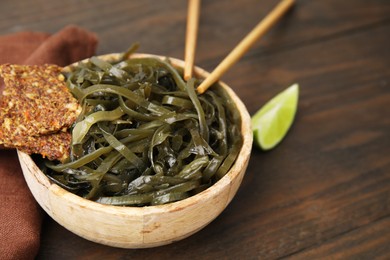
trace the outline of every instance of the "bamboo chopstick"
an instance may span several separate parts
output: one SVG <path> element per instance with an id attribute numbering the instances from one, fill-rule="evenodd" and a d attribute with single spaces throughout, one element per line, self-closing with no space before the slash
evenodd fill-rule
<path id="1" fill-rule="evenodd" d="M 184 79 L 187 81 L 192 77 L 194 62 L 197 35 L 200 5 L 201 0 L 188 0 L 188 5 L 187 24 L 186 35 L 185 56 Z"/>
<path id="2" fill-rule="evenodd" d="M 259 22 L 253 30 L 231 51 L 225 58 L 197 88 L 197 92 L 201 94 L 203 93 L 215 82 L 233 65 L 246 53 L 251 46 L 273 26 L 285 13 L 294 3 L 294 0 L 282 0 L 263 20 Z"/>

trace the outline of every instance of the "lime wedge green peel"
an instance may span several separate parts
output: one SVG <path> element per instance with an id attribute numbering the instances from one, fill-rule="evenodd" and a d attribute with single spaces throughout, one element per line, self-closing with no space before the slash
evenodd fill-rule
<path id="1" fill-rule="evenodd" d="M 252 117 L 252 124 L 254 136 L 254 143 L 263 150 L 269 150 L 275 147 L 284 138 L 293 122 L 297 109 L 299 92 L 299 88 L 298 84 L 294 84 L 283 91 L 269 101 L 257 112 Z"/>

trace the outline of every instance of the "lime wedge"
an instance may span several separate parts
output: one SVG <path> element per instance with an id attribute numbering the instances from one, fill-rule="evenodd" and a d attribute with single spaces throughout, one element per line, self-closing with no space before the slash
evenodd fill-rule
<path id="1" fill-rule="evenodd" d="M 252 124 L 254 136 L 254 143 L 262 149 L 267 150 L 274 148 L 283 139 L 293 122 L 297 109 L 299 90 L 298 84 L 294 84 L 267 102 L 252 118 Z"/>

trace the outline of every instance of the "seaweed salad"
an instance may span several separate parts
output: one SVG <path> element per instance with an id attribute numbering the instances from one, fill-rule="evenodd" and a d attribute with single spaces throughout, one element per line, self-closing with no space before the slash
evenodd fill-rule
<path id="1" fill-rule="evenodd" d="M 112 59 L 93 57 L 86 61 L 80 62 L 64 73 L 68 87 L 82 106 L 82 111 L 75 124 L 71 127 L 72 137 L 71 149 L 69 159 L 63 163 L 46 162 L 45 174 L 54 182 L 67 190 L 83 197 L 104 204 L 127 206 L 143 206 L 163 204 L 184 199 L 205 190 L 225 175 L 233 164 L 242 146 L 242 139 L 240 131 L 240 119 L 235 106 L 222 87 L 216 84 L 202 95 L 197 94 L 196 88 L 202 80 L 194 78 L 184 82 L 181 68 L 175 68 L 168 59 L 161 59 L 154 57 L 128 58 L 133 49 Z"/>

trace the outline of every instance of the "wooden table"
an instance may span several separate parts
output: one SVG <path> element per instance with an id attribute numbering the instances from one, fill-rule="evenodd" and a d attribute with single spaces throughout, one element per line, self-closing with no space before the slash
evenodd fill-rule
<path id="1" fill-rule="evenodd" d="M 299 109 L 294 124 L 283 142 L 272 151 L 264 152 L 254 149 L 247 172 L 240 189 L 233 201 L 218 218 L 202 230 L 188 238 L 170 245 L 150 249 L 134 250 L 117 249 L 89 242 L 67 231 L 48 217 L 44 219 L 39 259 L 106 259 L 110 258 L 133 259 L 266 259 L 282 258 L 303 259 L 390 259 L 390 2 L 386 0 L 321 0 L 297 0 L 297 5 L 265 38 L 257 43 L 223 78 L 238 94 L 252 114 L 273 96 L 294 82 L 300 83 Z M 2 0 L 0 4 L 0 34 L 26 30 L 54 32 L 69 24 L 76 24 L 97 33 L 100 40 L 98 54 L 123 51 L 134 42 L 141 42 L 141 52 L 158 54 L 181 58 L 184 54 L 184 42 L 187 1 L 170 1 L 58 0 L 46 0 L 26 1 Z M 276 4 L 277 0 L 253 0 L 225 1 L 206 0 L 202 2 L 196 64 L 211 71 L 251 28 Z"/>

